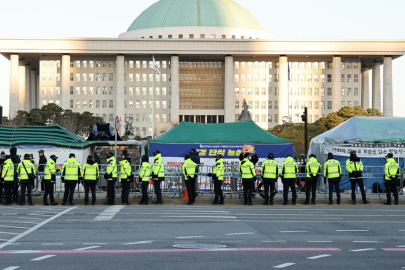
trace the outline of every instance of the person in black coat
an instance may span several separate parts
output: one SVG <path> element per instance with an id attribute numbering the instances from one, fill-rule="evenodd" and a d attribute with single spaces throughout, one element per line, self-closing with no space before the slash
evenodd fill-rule
<path id="1" fill-rule="evenodd" d="M 39 155 L 38 170 L 39 173 L 44 173 L 46 164 L 47 164 L 47 159 L 44 154 L 44 149 L 43 151 L 42 149 L 38 151 Z M 44 176 L 41 176 L 41 190 L 44 191 L 45 189 L 44 180 L 43 182 Z"/>
<path id="2" fill-rule="evenodd" d="M 0 155 L 1 155 L 0 162 L 0 176 L 1 178 L 2 168 L 5 161 L 5 153 L 3 150 Z M 0 205 L 2 202 L 3 188 L 3 184 L 0 178 Z"/>
<path id="3" fill-rule="evenodd" d="M 256 167 L 256 163 L 257 163 L 259 159 L 257 155 L 256 155 L 254 151 L 253 154 L 247 153 L 248 154 L 249 154 L 251 158 L 250 159 L 250 160 Z M 245 153 L 241 152 L 240 157 L 239 155 L 239 159 L 241 162 L 244 158 L 244 155 Z"/>

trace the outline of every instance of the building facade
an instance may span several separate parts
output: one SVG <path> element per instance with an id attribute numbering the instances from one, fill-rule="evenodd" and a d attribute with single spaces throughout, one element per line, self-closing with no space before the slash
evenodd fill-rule
<path id="1" fill-rule="evenodd" d="M 15 116 L 18 110 L 28 110 L 52 103 L 77 112 L 89 111 L 109 122 L 113 123 L 116 116 L 134 118 L 135 134 L 142 136 L 152 135 L 152 123 L 169 122 L 175 117 L 182 121 L 210 123 L 235 122 L 242 109 L 242 103 L 246 100 L 253 119 L 261 128 L 268 129 L 281 123 L 288 117 L 294 122 L 299 122 L 304 107 L 308 107 L 309 122 L 313 122 L 321 117 L 338 110 L 343 106 L 358 106 L 382 110 L 385 116 L 393 116 L 392 61 L 405 53 L 405 40 L 278 40 L 273 38 L 247 10 L 231 0 L 194 1 L 170 0 L 160 0 L 143 12 L 125 32 L 116 38 L 0 38 L 0 53 L 10 60 L 10 117 Z M 159 78 L 153 68 L 153 55 L 161 74 Z M 372 73 L 372 83 L 370 87 L 368 78 Z M 379 73 L 383 64 L 383 74 Z M 383 79 L 383 89 L 379 86 Z"/>

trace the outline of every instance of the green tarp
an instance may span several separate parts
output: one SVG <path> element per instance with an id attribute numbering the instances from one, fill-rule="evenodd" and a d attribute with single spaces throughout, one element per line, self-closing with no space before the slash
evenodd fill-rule
<path id="1" fill-rule="evenodd" d="M 251 120 L 250 121 L 230 123 L 209 124 L 182 122 L 171 130 L 155 139 L 147 141 L 150 143 L 216 143 L 239 144 L 292 144 L 291 140 L 277 137 L 264 130 L 258 126 Z"/>
<path id="2" fill-rule="evenodd" d="M 18 127 L 0 126 L 0 145 L 4 145 L 11 146 L 27 144 L 44 145 L 51 145 L 63 147 L 78 148 L 84 148 L 99 144 L 100 142 L 96 141 L 92 142 L 85 142 L 87 140 L 70 132 L 58 125 L 50 125 L 48 126 Z"/>

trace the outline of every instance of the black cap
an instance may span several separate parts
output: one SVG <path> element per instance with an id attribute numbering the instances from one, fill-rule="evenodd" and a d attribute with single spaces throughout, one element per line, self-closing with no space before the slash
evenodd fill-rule
<path id="1" fill-rule="evenodd" d="M 143 162 L 147 162 L 148 161 L 148 157 L 145 155 L 144 155 L 141 157 L 142 161 Z"/>
<path id="2" fill-rule="evenodd" d="M 109 156 L 114 156 L 114 153 L 113 152 L 109 152 L 108 155 Z"/>
<path id="3" fill-rule="evenodd" d="M 244 153 L 244 158 L 248 158 L 250 155 L 250 153 Z"/>
<path id="4" fill-rule="evenodd" d="M 392 153 L 388 153 L 386 157 L 389 158 L 393 158 L 393 154 Z"/>
<path id="5" fill-rule="evenodd" d="M 190 157 L 189 153 L 188 155 L 187 153 L 184 157 L 185 159 L 189 159 Z"/>
<path id="6" fill-rule="evenodd" d="M 52 159 L 56 159 L 59 158 L 55 155 L 51 155 L 50 158 Z"/>
<path id="7" fill-rule="evenodd" d="M 331 153 L 328 153 L 328 159 L 333 159 L 334 157 L 335 156 Z"/>
<path id="8" fill-rule="evenodd" d="M 125 149 L 124 151 L 123 149 L 123 156 L 125 156 L 128 152 L 129 151 Z"/>
<path id="9" fill-rule="evenodd" d="M 5 152 L 3 151 L 1 151 L 0 155 L 3 156 L 5 156 Z"/>
<path id="10" fill-rule="evenodd" d="M 155 155 L 162 153 L 158 150 L 157 150 L 152 153 Z"/>
<path id="11" fill-rule="evenodd" d="M 93 157 L 94 156 L 90 155 L 86 158 L 89 159 L 93 159 Z"/>
<path id="12" fill-rule="evenodd" d="M 268 159 L 274 159 L 274 154 L 273 153 L 269 153 L 268 155 Z"/>
<path id="13" fill-rule="evenodd" d="M 131 155 L 128 151 L 125 155 L 125 157 L 131 157 Z"/>
<path id="14" fill-rule="evenodd" d="M 69 158 L 75 157 L 75 154 L 74 153 L 70 153 L 69 156 Z"/>
<path id="15" fill-rule="evenodd" d="M 351 150 L 350 153 L 351 154 L 356 154 L 356 151 L 355 150 Z"/>
<path id="16" fill-rule="evenodd" d="M 310 158 L 314 157 L 312 158 L 316 158 L 316 155 L 315 154 L 311 154 L 310 157 Z"/>
<path id="17" fill-rule="evenodd" d="M 215 156 L 220 159 L 222 158 L 222 155 L 218 154 Z"/>
<path id="18" fill-rule="evenodd" d="M 24 159 L 29 159 L 30 157 L 30 155 L 28 154 L 24 154 Z"/>

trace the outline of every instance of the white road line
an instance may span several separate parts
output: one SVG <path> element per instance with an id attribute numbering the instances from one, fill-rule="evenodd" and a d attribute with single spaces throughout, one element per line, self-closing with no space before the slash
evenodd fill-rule
<path id="1" fill-rule="evenodd" d="M 115 206 L 111 206 L 104 210 L 104 211 L 94 218 L 94 221 L 108 221 L 112 219 L 121 209 L 125 207 L 125 205 L 113 205 Z"/>
<path id="2" fill-rule="evenodd" d="M 209 218 L 226 219 L 235 219 L 238 217 L 234 216 L 192 216 L 187 215 L 183 216 L 161 216 L 159 217 L 168 218 Z"/>
<path id="3" fill-rule="evenodd" d="M 320 255 L 311 257 L 306 258 L 308 259 L 317 259 L 331 256 L 332 255 L 325 254 L 324 255 Z"/>
<path id="4" fill-rule="evenodd" d="M 25 236 L 35 231 L 39 228 L 45 225 L 51 221 L 74 209 L 76 208 L 74 207 L 72 208 L 70 208 L 58 214 L 53 216 L 46 220 L 38 224 L 26 231 L 16 236 L 5 243 L 1 244 L 0 245 L 0 249 L 15 242 Z"/>
<path id="5" fill-rule="evenodd" d="M 284 240 L 280 240 L 276 241 L 260 241 L 264 243 L 268 242 L 272 243 L 270 242 L 287 242 Z"/>
<path id="6" fill-rule="evenodd" d="M 0 221 L 1 222 L 13 223 L 17 223 L 32 224 L 39 224 L 35 222 L 31 222 L 17 221 Z"/>
<path id="7" fill-rule="evenodd" d="M 310 243 L 329 243 L 334 241 L 307 241 Z"/>
<path id="8" fill-rule="evenodd" d="M 174 244 L 192 244 L 197 243 L 195 241 L 193 242 L 174 242 Z"/>
<path id="9" fill-rule="evenodd" d="M 17 213 L 4 213 L 6 214 L 1 214 L 4 215 L 17 215 Z"/>
<path id="10" fill-rule="evenodd" d="M 398 246 L 396 247 L 403 248 L 405 247 L 405 245 L 401 246 Z"/>
<path id="11" fill-rule="evenodd" d="M 39 261 L 49 258 L 56 256 L 57 255 L 47 255 L 33 259 L 30 260 L 32 261 Z"/>
<path id="12" fill-rule="evenodd" d="M 202 238 L 205 236 L 186 236 L 184 237 L 174 237 L 177 239 L 182 239 L 197 238 Z"/>
<path id="13" fill-rule="evenodd" d="M 23 229 L 29 229 L 29 227 L 22 227 L 12 226 L 0 225 L 0 227 L 8 228 Z"/>
<path id="14" fill-rule="evenodd" d="M 351 250 L 349 250 L 353 252 L 368 251 L 375 250 L 375 248 L 366 248 L 368 249 L 363 249 Z"/>
<path id="15" fill-rule="evenodd" d="M 309 231 L 278 231 L 281 233 L 296 233 L 307 232 Z"/>
<path id="16" fill-rule="evenodd" d="M 244 233 L 230 233 L 225 235 L 243 235 L 252 234 L 256 234 L 253 232 L 248 232 Z"/>
<path id="17" fill-rule="evenodd" d="M 9 267 L 8 267 L 2 270 L 14 270 L 19 268 L 21 266 L 11 266 Z"/>
<path id="18" fill-rule="evenodd" d="M 122 245 L 126 245 L 141 244 L 145 244 L 152 243 L 152 241 L 140 241 L 138 242 L 129 243 L 125 243 Z"/>
<path id="19" fill-rule="evenodd" d="M 75 249 L 73 250 L 86 250 L 96 248 L 102 247 L 100 246 L 89 246 L 91 247 L 87 247 Z"/>
<path id="20" fill-rule="evenodd" d="M 286 263 L 276 266 L 272 267 L 274 268 L 283 268 L 296 264 L 294 263 Z"/>
<path id="21" fill-rule="evenodd" d="M 17 235 L 20 233 L 16 233 L 4 232 L 0 232 L 0 234 L 10 234 Z"/>
<path id="22" fill-rule="evenodd" d="M 14 250 L 12 254 L 27 254 L 38 253 L 41 251 L 33 250 Z"/>
<path id="23" fill-rule="evenodd" d="M 355 243 L 379 243 L 379 241 L 352 241 Z"/>
<path id="24" fill-rule="evenodd" d="M 36 220 L 43 220 L 43 218 L 31 218 L 23 217 L 19 217 L 17 218 L 23 219 Z"/>
<path id="25" fill-rule="evenodd" d="M 368 230 L 334 230 L 337 232 L 366 232 L 370 230 Z"/>
<path id="26" fill-rule="evenodd" d="M 42 245 L 51 246 L 56 246 L 63 245 L 63 243 L 42 243 Z"/>
<path id="27" fill-rule="evenodd" d="M 83 243 L 83 245 L 107 245 L 107 243 Z"/>
<path id="28" fill-rule="evenodd" d="M 405 230 L 399 230 L 397 231 L 404 232 L 405 232 Z"/>

